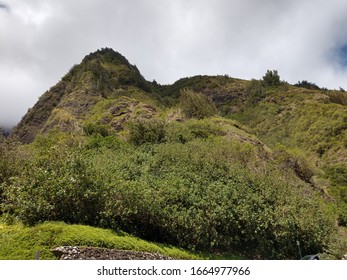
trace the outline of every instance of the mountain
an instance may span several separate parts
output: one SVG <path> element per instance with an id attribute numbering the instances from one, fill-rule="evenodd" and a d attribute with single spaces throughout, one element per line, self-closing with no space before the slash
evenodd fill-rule
<path id="1" fill-rule="evenodd" d="M 58 83 L 40 97 L 39 101 L 28 112 L 14 129 L 12 135 L 18 138 L 22 143 L 31 143 L 39 132 L 46 132 L 52 128 L 56 127 L 64 131 L 71 131 L 80 129 L 82 121 L 90 116 L 91 110 L 100 101 L 105 100 L 117 90 L 133 86 L 144 91 L 149 91 L 149 86 L 136 67 L 130 64 L 124 56 L 110 49 L 106 48 L 87 55 L 79 65 L 75 65 Z"/>
<path id="2" fill-rule="evenodd" d="M 313 87 L 309 82 L 293 85 L 281 81 L 277 71 L 268 71 L 261 80 L 248 81 L 227 76 L 198 76 L 183 78 L 170 85 L 163 85 L 145 80 L 140 71 L 118 52 L 105 48 L 88 55 L 39 99 L 13 130 L 10 137 L 27 145 L 11 146 L 11 152 L 6 152 L 8 143 L 1 143 L 0 176 L 2 187 L 0 194 L 0 211 L 14 216 L 28 225 L 50 220 L 123 230 L 145 239 L 209 253 L 236 254 L 250 258 L 297 258 L 297 239 L 307 254 L 321 252 L 329 256 L 340 257 L 346 250 L 343 236 L 347 222 L 347 99 L 346 92 Z"/>
<path id="3" fill-rule="evenodd" d="M 12 134 L 24 143 L 31 143 L 38 133 L 45 133 L 53 128 L 57 128 L 64 131 L 76 131 L 80 129 L 87 123 L 98 123 L 112 127 L 116 131 L 121 129 L 123 123 L 133 118 L 136 113 L 148 118 L 157 114 L 165 108 L 172 108 L 178 104 L 181 90 L 185 88 L 191 89 L 204 95 L 213 101 L 222 116 L 236 120 L 248 127 L 255 135 L 271 146 L 281 143 L 292 148 L 298 147 L 305 150 L 318 161 L 322 160 L 330 163 L 347 162 L 346 135 L 347 122 L 346 93 L 339 91 L 332 91 L 292 86 L 286 83 L 275 87 L 265 87 L 257 81 L 248 81 L 231 78 L 227 76 L 197 76 L 189 78 L 184 78 L 171 85 L 163 86 L 146 81 L 135 66 L 130 64 L 125 57 L 109 48 L 104 48 L 86 56 L 80 64 L 73 67 L 58 83 L 45 93 L 14 129 Z"/>

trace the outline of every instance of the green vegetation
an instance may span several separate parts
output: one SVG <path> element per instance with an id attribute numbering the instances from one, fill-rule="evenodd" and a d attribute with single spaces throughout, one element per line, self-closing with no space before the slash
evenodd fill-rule
<path id="1" fill-rule="evenodd" d="M 2 207 L 9 221 L 14 216 L 29 226 L 49 220 L 91 225 L 125 231 L 145 239 L 166 243 L 196 251 L 229 253 L 263 258 L 297 258 L 296 240 L 300 240 L 304 252 L 318 251 L 322 252 L 327 250 L 334 235 L 334 221 L 325 210 L 322 203 L 303 181 L 296 177 L 293 170 L 270 159 L 264 162 L 260 159 L 268 153 L 264 148 L 255 146 L 252 137 L 220 119 L 191 120 L 181 124 L 185 136 L 175 138 L 173 131 L 177 130 L 177 124 L 167 124 L 165 142 L 155 141 L 144 132 L 145 141 L 139 142 L 135 146 L 109 136 L 94 135 L 85 142 L 83 136 L 77 141 L 68 137 L 60 143 L 41 140 L 30 147 L 30 156 L 26 162 L 20 175 L 11 178 L 3 187 L 5 202 Z M 303 192 L 311 192 L 310 196 L 302 196 Z M 237 137 L 245 142 L 237 141 Z"/>
<path id="2" fill-rule="evenodd" d="M 309 82 L 305 80 L 301 81 L 300 83 L 300 81 L 296 84 L 295 85 L 295 86 L 309 89 L 320 90 L 320 87 L 318 86 L 314 83 Z"/>
<path id="3" fill-rule="evenodd" d="M 214 115 L 218 112 L 213 102 L 207 98 L 202 94 L 193 91 L 188 89 L 184 89 L 186 90 L 182 90 L 180 98 L 180 107 L 181 107 L 184 114 L 189 118 L 195 118 L 200 119 L 205 117 L 209 117 Z"/>
<path id="4" fill-rule="evenodd" d="M 164 142 L 165 138 L 166 130 L 166 123 L 159 119 L 137 119 L 129 124 L 129 135 L 130 133 L 129 141 L 136 145 L 140 145 L 146 143 L 154 144 Z"/>
<path id="5" fill-rule="evenodd" d="M 264 85 L 265 84 L 261 81 L 257 81 L 259 80 L 252 79 L 248 86 L 247 87 L 247 91 L 251 92 L 250 93 L 250 97 L 249 95 L 248 101 L 246 106 L 251 105 L 253 105 L 259 102 L 266 97 L 266 93 Z"/>
<path id="6" fill-rule="evenodd" d="M 277 70 L 267 70 L 266 74 L 263 77 L 262 81 L 265 87 L 266 86 L 276 86 L 280 85 L 281 81 L 280 82 L 280 77 Z"/>
<path id="7" fill-rule="evenodd" d="M 329 100 L 330 102 L 342 105 L 347 106 L 347 93 L 344 91 L 330 91 L 332 92 L 328 92 Z"/>
<path id="8" fill-rule="evenodd" d="M 46 257 L 51 258 L 48 248 L 54 245 L 75 245 L 125 248 L 103 235 L 126 232 L 139 238 L 217 257 L 215 253 L 257 259 L 298 259 L 297 241 L 300 241 L 302 254 L 324 253 L 326 258 L 339 258 L 346 253 L 346 243 L 340 233 L 346 225 L 347 115 L 344 92 L 320 90 L 310 87 L 293 86 L 281 81 L 277 71 L 267 71 L 262 80 L 245 81 L 222 76 L 198 76 L 181 79 L 174 84 L 165 86 L 145 81 L 137 69 L 122 56 L 109 49 L 103 49 L 86 57 L 81 64 L 73 67 L 60 83 L 45 94 L 15 129 L 10 140 L 0 140 L 0 213 L 6 223 L 15 223 L 11 227 L 2 223 L 0 233 L 11 241 L 19 258 L 32 258 L 33 250 L 43 242 Z M 41 230 L 46 233 L 32 244 L 26 236 Z M 11 259 L 10 245 L 0 246 L 0 255 Z M 81 230 L 81 235 L 67 233 L 76 229 Z M 92 237 L 88 241 L 82 231 L 88 232 Z M 143 246 L 141 250 L 158 250 Z M 28 145 L 15 143 L 16 138 Z M 66 233 L 72 239 L 61 239 Z M 22 245 L 24 256 L 18 251 Z M 68 226 L 62 223 L 81 224 Z"/>
<path id="9" fill-rule="evenodd" d="M 0 223 L 0 260 L 31 260 L 35 258 L 36 252 L 40 251 L 40 259 L 57 259 L 50 250 L 60 246 L 98 247 L 122 250 L 141 251 L 152 252 L 170 256 L 176 259 L 197 259 L 202 257 L 195 254 L 170 246 L 166 246 L 145 241 L 122 232 L 116 232 L 109 230 L 80 225 L 68 225 L 62 222 L 47 222 L 31 227 L 24 227 L 22 224 L 8 225 Z"/>

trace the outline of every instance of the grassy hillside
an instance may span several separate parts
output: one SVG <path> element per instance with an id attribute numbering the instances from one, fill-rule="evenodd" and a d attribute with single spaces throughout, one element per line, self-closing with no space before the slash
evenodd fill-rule
<path id="1" fill-rule="evenodd" d="M 252 106 L 243 107 L 240 111 L 231 116 L 247 126 L 259 137 L 271 146 L 281 143 L 291 148 L 299 148 L 306 151 L 317 160 L 329 164 L 341 162 L 347 164 L 347 131 L 347 109 L 346 105 L 336 103 L 332 101 L 332 95 L 338 92 L 320 91 L 313 91 L 289 86 L 285 90 L 280 88 L 272 88 L 266 89 L 266 97 L 260 102 Z M 347 93 L 339 92 L 338 94 L 347 100 Z"/>
<path id="2" fill-rule="evenodd" d="M 347 93 L 339 91 L 329 91 L 304 89 L 292 86 L 281 87 L 272 87 L 265 89 L 264 98 L 258 103 L 241 107 L 239 111 L 229 116 L 249 128 L 251 132 L 271 147 L 276 148 L 280 144 L 286 147 L 287 151 L 305 159 L 315 171 L 312 181 L 335 199 L 339 207 L 339 224 L 347 226 L 347 129 Z"/>

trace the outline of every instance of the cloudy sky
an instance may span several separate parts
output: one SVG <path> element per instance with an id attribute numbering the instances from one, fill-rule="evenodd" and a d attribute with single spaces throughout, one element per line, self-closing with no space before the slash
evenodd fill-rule
<path id="1" fill-rule="evenodd" d="M 172 83 L 180 78 L 200 74 L 227 74 L 233 77 L 248 79 L 255 78 L 260 79 L 267 69 L 277 69 L 282 79 L 292 83 L 303 80 L 313 82 L 320 86 L 335 89 L 342 87 L 347 89 L 347 0 L 161 0 L 0 0 L 0 124 L 15 125 L 28 110 L 35 104 L 39 96 L 60 80 L 74 64 L 79 63 L 85 55 L 102 47 L 110 47 L 126 56 L 131 63 L 136 65 L 147 80 L 155 80 L 162 84 Z"/>

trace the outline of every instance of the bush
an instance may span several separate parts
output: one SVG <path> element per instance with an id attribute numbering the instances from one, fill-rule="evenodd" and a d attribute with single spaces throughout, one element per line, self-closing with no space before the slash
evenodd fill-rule
<path id="1" fill-rule="evenodd" d="M 217 110 L 213 102 L 205 96 L 203 94 L 192 91 L 194 90 L 185 89 L 181 91 L 180 102 L 180 107 L 182 108 L 182 112 L 189 118 L 193 118 L 200 119 L 207 117 L 213 116 L 213 115 L 217 114 Z"/>
<path id="2" fill-rule="evenodd" d="M 168 124 L 166 132 L 166 138 L 168 142 L 179 142 L 183 144 L 197 138 L 207 138 L 217 136 L 225 135 L 226 133 L 221 126 L 216 124 L 210 119 L 198 120 L 192 119 L 185 122 L 172 122 Z"/>
<path id="3" fill-rule="evenodd" d="M 184 144 L 178 143 L 166 143 L 150 147 L 144 146 L 134 150 L 115 151 L 118 161 L 112 161 L 112 155 L 100 155 L 100 159 L 95 171 L 106 183 L 104 189 L 108 191 L 104 210 L 102 214 L 103 226 L 122 229 L 144 238 L 192 249 L 224 252 L 237 251 L 244 254 L 261 258 L 298 258 L 296 240 L 300 240 L 304 252 L 321 252 L 326 248 L 334 227 L 334 223 L 323 210 L 318 199 L 302 194 L 303 189 L 298 186 L 293 186 L 276 171 L 269 171 L 267 175 L 254 174 L 244 167 L 230 163 L 230 158 L 235 152 L 235 147 L 224 142 L 211 139 L 196 139 Z"/>
<path id="4" fill-rule="evenodd" d="M 140 145 L 146 143 L 152 143 L 150 144 L 160 143 L 165 141 L 166 127 L 167 126 L 165 122 L 159 119 L 155 118 L 151 119 L 140 118 L 133 121 L 129 124 L 129 141 L 136 145 Z"/>
<path id="5" fill-rule="evenodd" d="M 265 87 L 266 86 L 277 86 L 281 84 L 280 77 L 277 70 L 267 70 L 266 74 L 263 77 L 262 81 Z"/>
<path id="6" fill-rule="evenodd" d="M 111 138 L 98 136 L 99 141 L 96 150 L 89 146 L 84 150 L 62 144 L 49 143 L 34 153 L 22 172 L 3 184 L 5 202 L 3 206 L 5 212 L 14 215 L 29 225 L 48 220 L 59 220 L 70 223 L 79 223 L 123 230 L 149 240 L 157 241 L 190 249 L 224 253 L 237 252 L 243 255 L 260 258 L 293 259 L 298 258 L 296 240 L 300 240 L 303 253 L 322 252 L 328 247 L 330 238 L 334 233 L 334 222 L 324 210 L 320 200 L 310 194 L 302 183 L 296 180 L 294 184 L 287 174 L 283 175 L 283 170 L 277 170 L 270 164 L 264 162 L 266 172 L 256 172 L 256 148 L 248 143 L 234 142 L 222 137 L 209 137 L 218 134 L 218 129 L 208 125 L 208 120 L 199 121 L 191 120 L 188 127 L 192 132 L 197 124 L 199 133 L 183 144 L 181 141 L 163 142 L 152 145 L 135 145 L 115 143 Z M 156 130 L 147 129 L 139 139 L 157 142 Z M 150 119 L 144 122 L 151 128 Z M 208 138 L 203 135 L 207 130 Z"/>
<path id="7" fill-rule="evenodd" d="M 303 88 L 317 90 L 321 90 L 321 88 L 314 83 L 309 82 L 305 80 L 301 81 L 300 83 L 300 80 L 297 84 L 293 85 L 299 87 Z"/>
<path id="8" fill-rule="evenodd" d="M 57 146 L 49 149 L 48 153 L 44 153 L 37 159 L 33 159 L 26 167 L 21 175 L 12 178 L 9 182 L 4 185 L 4 193 L 6 200 L 3 206 L 4 212 L 15 215 L 26 224 L 31 225 L 48 220 L 62 220 L 69 223 L 82 223 L 92 225 L 98 224 L 99 218 L 98 214 L 102 208 L 104 194 L 99 191 L 92 174 L 88 173 L 86 164 L 79 153 L 70 150 L 63 146 Z"/>
<path id="9" fill-rule="evenodd" d="M 84 125 L 83 128 L 84 133 L 88 136 L 99 135 L 103 137 L 105 137 L 109 135 L 109 132 L 106 126 L 104 125 L 96 124 L 92 123 L 88 123 Z"/>
<path id="10" fill-rule="evenodd" d="M 266 93 L 262 82 L 254 79 L 252 79 L 250 83 L 248 85 L 247 89 L 250 93 L 250 95 L 249 100 L 247 105 L 252 105 L 256 104 L 266 97 Z"/>
<path id="11" fill-rule="evenodd" d="M 347 166 L 343 164 L 335 164 L 327 167 L 325 171 L 327 176 L 330 180 L 332 182 L 333 186 L 347 186 Z M 347 200 L 346 198 L 346 202 L 347 204 Z"/>
<path id="12" fill-rule="evenodd" d="M 4 190 L 4 186 L 13 176 L 18 176 L 22 173 L 22 169 L 27 156 L 25 152 L 21 150 L 19 144 L 11 140 L 5 139 L 0 137 L 0 206 L 4 203 L 5 201 Z M 3 209 L 0 207 L 0 216 L 3 212 Z"/>

